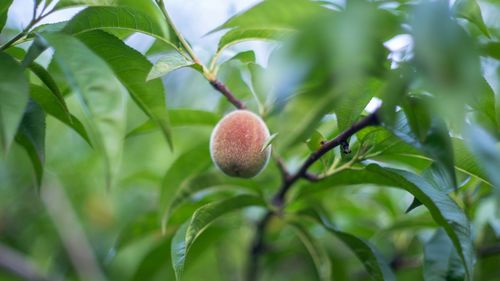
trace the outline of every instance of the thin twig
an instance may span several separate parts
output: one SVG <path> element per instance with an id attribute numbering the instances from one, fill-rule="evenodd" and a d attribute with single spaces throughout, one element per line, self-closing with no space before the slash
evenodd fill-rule
<path id="1" fill-rule="evenodd" d="M 214 80 L 209 80 L 210 84 L 217 90 L 226 97 L 229 102 L 233 104 L 236 108 L 241 109 L 246 109 L 246 107 L 243 102 L 237 99 L 233 94 L 227 87 L 225 84 L 220 81 L 216 79 L 212 79 Z"/>

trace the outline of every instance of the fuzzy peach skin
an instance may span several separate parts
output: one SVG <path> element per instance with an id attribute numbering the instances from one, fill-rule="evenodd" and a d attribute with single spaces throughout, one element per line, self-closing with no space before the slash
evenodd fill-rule
<path id="1" fill-rule="evenodd" d="M 270 135 L 268 128 L 262 119 L 257 115 L 247 110 L 237 110 L 230 113 L 220 120 L 212 132 L 210 143 L 210 151 L 211 157 L 216 166 L 226 174 L 233 177 L 250 178 L 259 174 L 267 164 L 271 153 L 271 146 L 269 146 L 263 151 L 261 151 L 264 144 Z"/>

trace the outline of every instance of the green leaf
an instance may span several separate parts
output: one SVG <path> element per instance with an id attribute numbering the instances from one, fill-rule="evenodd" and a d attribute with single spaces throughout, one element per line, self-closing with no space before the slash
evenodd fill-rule
<path id="1" fill-rule="evenodd" d="M 473 24 L 477 26 L 482 33 L 489 38 L 490 36 L 488 29 L 484 23 L 480 8 L 476 0 L 457 0 L 453 5 L 452 9 L 454 13 L 458 17 L 463 18 L 469 21 Z"/>
<path id="2" fill-rule="evenodd" d="M 194 66 L 193 62 L 189 60 L 183 55 L 177 52 L 172 52 L 167 55 L 161 57 L 155 64 L 147 76 L 146 80 L 150 80 L 161 77 L 177 69 L 185 67 Z"/>
<path id="3" fill-rule="evenodd" d="M 261 153 L 262 152 L 271 145 L 274 140 L 275 140 L 279 133 L 275 133 L 271 135 L 266 139 L 266 140 L 263 145 L 261 149 Z"/>
<path id="4" fill-rule="evenodd" d="M 102 58 L 111 68 L 117 77 L 127 89 L 134 100 L 145 113 L 158 125 L 165 137 L 171 149 L 173 148 L 169 117 L 166 106 L 164 86 L 160 80 L 145 81 L 148 72 L 151 67 L 151 63 L 141 54 L 124 43 L 114 36 L 102 31 L 97 30 L 79 34 L 77 37 L 91 50 Z"/>
<path id="5" fill-rule="evenodd" d="M 319 276 L 319 280 L 323 281 L 327 281 L 332 280 L 331 263 L 328 254 L 323 246 L 319 242 L 316 238 L 313 237 L 303 225 L 298 222 L 292 222 L 291 224 L 296 232 L 298 236 L 308 251 L 312 258 Z"/>
<path id="6" fill-rule="evenodd" d="M 208 126 L 213 127 L 220 120 L 220 116 L 214 113 L 207 111 L 198 110 L 190 109 L 170 109 L 169 112 L 170 122 L 172 127 L 193 126 Z M 149 120 L 144 123 L 130 131 L 127 135 L 127 137 L 130 137 L 138 135 L 155 131 L 159 127 L 151 120 Z"/>
<path id="7" fill-rule="evenodd" d="M 29 94 L 29 85 L 23 69 L 15 59 L 0 51 L 0 143 L 4 155 L 6 155 L 10 146 L 10 145 L 14 138 L 18 127 L 21 121 L 26 106 L 28 102 Z"/>
<path id="8" fill-rule="evenodd" d="M 66 25 L 63 31 L 72 34 L 77 34 L 88 31 L 99 29 L 138 32 L 152 36 L 171 46 L 176 49 L 175 44 L 171 42 L 165 34 L 162 28 L 152 19 L 138 10 L 126 7 L 88 7 L 73 17 Z"/>
<path id="9" fill-rule="evenodd" d="M 325 138 L 318 130 L 314 130 L 311 136 L 311 138 L 306 141 L 306 143 L 308 147 L 311 152 L 316 151 L 320 148 L 322 144 L 325 140 Z"/>
<path id="10" fill-rule="evenodd" d="M 41 40 L 51 46 L 55 50 L 54 60 L 61 69 L 71 88 L 78 98 L 83 112 L 86 118 L 87 129 L 95 146 L 104 156 L 106 171 L 106 186 L 111 187 L 113 178 L 118 171 L 121 160 L 123 141 L 125 133 L 126 107 L 126 94 L 123 87 L 107 64 L 90 50 L 81 42 L 73 37 L 58 33 L 50 33 L 39 36 L 37 40 Z"/>
<path id="11" fill-rule="evenodd" d="M 230 46 L 242 42 L 252 40 L 277 40 L 286 36 L 293 32 L 293 30 L 284 28 L 278 29 L 279 28 L 272 29 L 268 29 L 262 28 L 260 29 L 237 29 L 231 30 L 224 34 L 219 41 L 217 51 L 218 53 Z"/>
<path id="12" fill-rule="evenodd" d="M 454 156 L 451 138 L 445 123 L 436 116 L 431 117 L 429 113 L 421 107 L 416 105 L 419 103 L 412 103 L 412 106 L 404 107 L 407 113 L 406 116 L 399 112 L 396 116 L 393 125 L 385 125 L 393 134 L 405 142 L 424 153 L 436 161 L 433 169 L 447 178 L 445 182 L 449 182 L 451 186 L 456 188 L 456 178 L 454 166 Z M 449 190 L 448 186 L 436 186 L 441 189 Z"/>
<path id="13" fill-rule="evenodd" d="M 43 170 L 45 155 L 45 113 L 39 105 L 31 100 L 28 104 L 15 138 L 18 143 L 25 148 L 30 158 L 34 168 L 37 187 L 40 187 L 42 182 Z"/>
<path id="14" fill-rule="evenodd" d="M 486 173 L 494 187 L 496 187 L 498 193 L 500 191 L 500 175 L 498 167 L 500 167 L 500 149 L 498 149 L 497 142 L 492 136 L 482 129 L 478 127 L 472 127 L 468 129 L 467 136 L 467 144 L 475 157 L 478 161 L 479 165 Z"/>
<path id="15" fill-rule="evenodd" d="M 471 234 L 469 222 L 464 213 L 456 203 L 445 193 L 436 189 L 424 178 L 406 171 L 394 169 L 383 168 L 375 164 L 371 164 L 361 169 L 350 169 L 339 172 L 314 185 L 310 185 L 308 190 L 303 190 L 301 194 L 308 192 L 323 190 L 336 186 L 360 184 L 375 184 L 384 186 L 401 188 L 409 192 L 427 208 L 436 222 L 443 227 L 455 246 L 465 267 L 467 276 L 471 279 L 474 259 L 474 251 L 471 239 Z"/>
<path id="16" fill-rule="evenodd" d="M 32 84 L 30 87 L 30 96 L 36 103 L 42 107 L 45 112 L 51 115 L 71 128 L 76 132 L 90 145 L 92 144 L 86 130 L 82 123 L 74 116 L 66 112 L 63 106 L 53 93 L 44 87 Z"/>
<path id="17" fill-rule="evenodd" d="M 107 6 L 112 5 L 117 2 L 115 1 L 117 0 L 60 0 L 53 9 L 55 10 L 77 6 L 87 5 L 92 6 Z"/>
<path id="18" fill-rule="evenodd" d="M 69 120 L 70 114 L 63 96 L 57 84 L 52 77 L 48 71 L 40 65 L 34 62 L 32 62 L 28 67 L 46 86 L 50 91 L 51 95 L 55 98 L 62 110 L 65 115 Z"/>
<path id="19" fill-rule="evenodd" d="M 291 0 L 287 1 L 275 0 L 268 0 L 260 3 L 241 13 L 234 16 L 220 26 L 210 32 L 211 33 L 228 28 L 272 28 L 287 28 L 295 26 L 312 16 L 317 16 L 323 9 L 320 4 L 312 1 L 302 0 Z"/>
<path id="20" fill-rule="evenodd" d="M 265 206 L 265 202 L 261 198 L 249 195 L 239 195 L 235 197 L 208 204 L 196 210 L 189 222 L 182 225 L 175 235 L 172 241 L 171 252 L 172 263 L 176 276 L 176 280 L 181 280 L 184 268 L 185 260 L 191 246 L 202 232 L 216 219 L 230 212 L 250 206 Z"/>
<path id="21" fill-rule="evenodd" d="M 321 224 L 326 230 L 334 235 L 353 251 L 353 252 L 363 264 L 370 275 L 374 280 L 387 281 L 397 280 L 396 279 L 388 263 L 375 247 L 369 242 L 348 233 L 337 230 L 321 214 L 314 210 L 310 209 L 311 214 L 303 214 L 302 217 L 312 219 Z"/>
<path id="22" fill-rule="evenodd" d="M 3 0 L 0 4 L 0 30 L 1 32 L 6 22 L 9 8 L 13 1 L 14 0 Z"/>
<path id="23" fill-rule="evenodd" d="M 465 276 L 464 270 L 460 263 L 460 258 L 455 250 L 451 241 L 444 230 L 440 227 L 434 234 L 424 245 L 424 280 L 431 281 L 464 280 Z"/>
<path id="24" fill-rule="evenodd" d="M 211 164 L 208 143 L 204 142 L 192 149 L 180 155 L 175 161 L 165 174 L 162 182 L 160 194 L 160 209 L 163 215 L 162 222 L 162 232 L 165 233 L 166 227 L 166 221 L 168 213 L 168 208 L 173 200 L 172 196 L 179 187 L 185 178 L 193 174 L 199 173 L 207 169 Z"/>
<path id="25" fill-rule="evenodd" d="M 254 193 L 260 193 L 261 190 L 258 184 L 251 180 L 237 178 L 226 176 L 216 170 L 215 172 L 209 172 L 200 174 L 196 174 L 193 176 L 188 178 L 182 182 L 172 198 L 164 216 L 164 222 L 167 223 L 172 213 L 182 204 L 198 192 L 205 191 L 210 188 L 218 187 L 219 188 L 231 188 L 231 190 L 247 191 L 251 191 Z"/>

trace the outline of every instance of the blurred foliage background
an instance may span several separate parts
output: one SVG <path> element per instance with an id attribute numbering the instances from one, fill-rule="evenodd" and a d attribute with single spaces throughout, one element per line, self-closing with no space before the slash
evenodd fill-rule
<path id="1" fill-rule="evenodd" d="M 205 5 L 164 3 L 180 33 L 197 25 L 209 25 L 203 33 L 185 33 L 203 66 L 190 58 L 156 1 L 87 0 L 2 0 L 0 7 L 0 124 L 3 152 L 0 161 L 0 280 L 155 280 L 175 280 L 184 266 L 182 280 L 242 280 L 257 222 L 271 206 L 266 205 L 281 185 L 281 174 L 273 160 L 261 174 L 250 180 L 228 178 L 213 166 L 208 149 L 210 133 L 220 118 L 235 108 L 206 81 L 216 77 L 253 111 L 261 115 L 276 136 L 271 146 L 294 173 L 311 152 L 377 108 L 383 126 L 366 128 L 351 138 L 349 155 L 334 148 L 310 169 L 327 178 L 317 183 L 301 180 L 291 190 L 283 217 L 272 217 L 265 232 L 266 250 L 259 262 L 259 280 L 500 280 L 500 97 L 500 2 L 493 0 L 417 1 L 346 1 L 270 0 L 239 3 L 229 17 L 221 14 L 228 2 L 209 1 L 217 21 L 197 20 Z M 198 231 L 187 256 L 176 256 L 176 247 L 186 247 L 182 227 L 195 214 L 221 211 L 223 215 Z M 35 2 L 35 18 L 50 12 L 51 22 L 30 22 Z M 216 204 L 232 200 L 232 208 Z"/>

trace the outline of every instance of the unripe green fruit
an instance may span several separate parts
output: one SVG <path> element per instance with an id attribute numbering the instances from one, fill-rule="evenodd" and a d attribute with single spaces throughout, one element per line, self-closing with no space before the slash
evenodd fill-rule
<path id="1" fill-rule="evenodd" d="M 270 146 L 263 150 L 262 149 L 266 141 L 269 137 L 269 131 L 263 120 L 255 114 L 247 110 L 236 110 L 227 115 L 218 122 L 211 135 L 210 148 L 211 157 L 216 166 L 226 174 L 235 177 L 250 178 L 256 176 L 266 165 L 270 156 L 271 150 Z"/>

